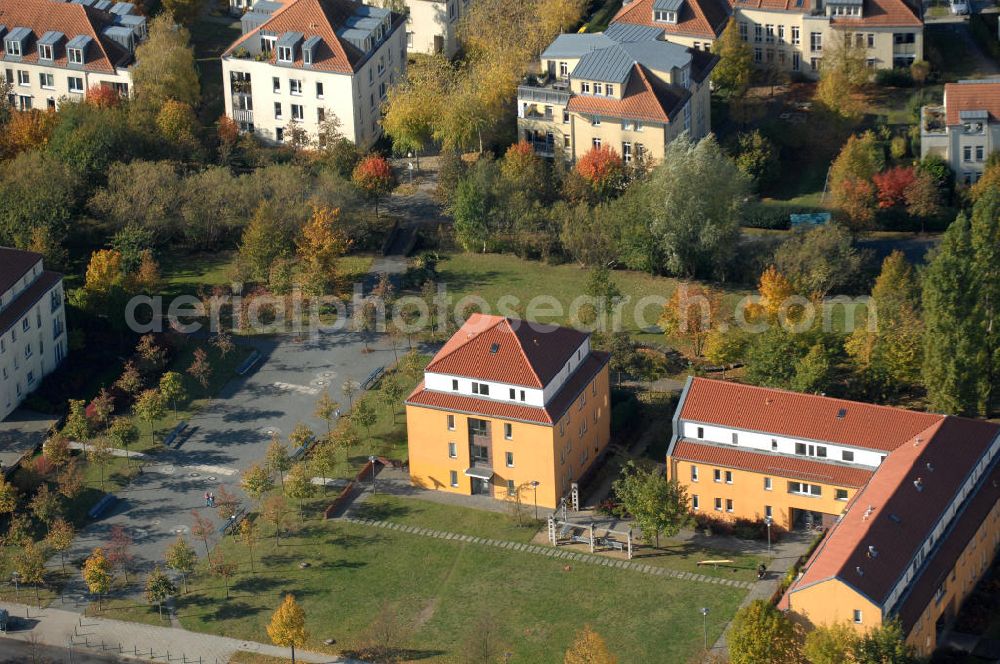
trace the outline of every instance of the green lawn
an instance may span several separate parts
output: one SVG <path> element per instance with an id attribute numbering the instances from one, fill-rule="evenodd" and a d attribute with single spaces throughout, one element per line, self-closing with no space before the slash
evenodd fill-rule
<path id="1" fill-rule="evenodd" d="M 208 289 L 214 286 L 225 286 L 230 284 L 230 274 L 236 255 L 236 251 L 221 251 L 207 254 L 198 254 L 187 256 L 176 255 L 164 256 L 161 265 L 161 272 L 164 284 L 162 295 L 166 297 L 175 297 L 181 295 L 195 295 L 200 287 Z"/>
<path id="2" fill-rule="evenodd" d="M 530 501 L 532 495 L 528 492 L 523 526 L 518 526 L 514 515 L 443 504 L 415 498 L 403 498 L 379 494 L 370 497 L 360 505 L 356 517 L 376 519 L 396 523 L 488 538 L 528 543 L 543 525 L 542 521 L 534 521 Z"/>
<path id="3" fill-rule="evenodd" d="M 257 548 L 258 575 L 248 574 L 245 550 L 228 538 L 220 547 L 227 560 L 239 562 L 243 573 L 233 582 L 231 599 L 225 600 L 225 589 L 218 578 L 196 578 L 193 591 L 178 601 L 178 616 L 185 628 L 256 640 L 262 639 L 265 625 L 284 592 L 292 592 L 305 610 L 310 637 L 307 648 L 324 649 L 324 639 L 337 638 L 337 647 L 347 651 L 360 645 L 373 619 L 388 602 L 406 629 L 399 647 L 406 649 L 409 660 L 458 661 L 462 643 L 472 634 L 476 621 L 488 610 L 514 656 L 512 661 L 558 661 L 578 628 L 588 623 L 604 636 L 621 661 L 690 661 L 702 647 L 702 618 L 695 606 L 710 608 L 709 639 L 714 641 L 741 601 L 744 592 L 727 587 L 660 578 L 629 571 L 563 561 L 472 544 L 446 541 L 330 521 L 314 521 L 278 546 L 269 538 Z"/>

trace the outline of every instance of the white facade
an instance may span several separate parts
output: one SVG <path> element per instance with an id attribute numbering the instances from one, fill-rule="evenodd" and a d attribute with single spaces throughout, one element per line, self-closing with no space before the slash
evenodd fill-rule
<path id="1" fill-rule="evenodd" d="M 964 81 L 946 86 L 944 104 L 939 106 L 925 106 L 921 113 L 921 159 L 934 154 L 948 163 L 955 175 L 956 182 L 968 185 L 974 184 L 981 178 L 990 154 L 1000 149 L 1000 124 L 996 116 L 997 108 L 988 101 L 1000 90 L 1000 79 Z M 984 96 L 979 99 L 967 98 L 961 93 L 974 88 L 980 90 Z M 949 91 L 952 98 L 949 105 Z"/>
<path id="2" fill-rule="evenodd" d="M 340 132 L 349 140 L 362 147 L 371 146 L 381 135 L 381 112 L 389 89 L 406 71 L 406 36 L 401 19 L 391 22 L 386 35 L 358 62 L 353 65 L 353 71 L 341 72 L 303 63 L 301 44 L 294 47 L 296 55 L 291 62 L 282 62 L 275 58 L 259 58 L 242 46 L 234 45 L 222 56 L 225 107 L 227 115 L 236 121 L 241 131 L 253 133 L 267 142 L 284 143 L 290 126 L 298 126 L 305 130 L 311 143 L 317 140 L 321 124 L 333 115 L 340 121 Z M 237 44 L 245 44 L 260 37 L 253 36 L 242 38 Z M 310 26 L 304 25 L 301 30 L 306 33 Z"/>
<path id="3" fill-rule="evenodd" d="M 68 352 L 62 279 L 61 275 L 43 270 L 41 257 L 0 296 L 0 393 L 0 412 L 4 418 L 20 404 L 27 395 L 39 385 L 43 377 L 52 372 L 62 361 Z M 15 251 L 6 248 L 4 252 Z"/>
<path id="4" fill-rule="evenodd" d="M 468 10 L 470 0 L 405 0 L 408 15 L 406 26 L 408 53 L 441 54 L 449 58 L 455 55 L 459 46 L 457 35 L 458 22 Z"/>
<path id="5" fill-rule="evenodd" d="M 11 84 L 10 103 L 19 110 L 40 109 L 38 110 L 57 109 L 62 99 L 83 100 L 91 87 L 112 86 L 120 95 L 128 95 L 132 93 L 131 74 L 128 69 L 120 69 L 114 74 L 59 67 L 50 64 L 4 61 L 4 78 Z"/>
<path id="6" fill-rule="evenodd" d="M 424 378 L 425 389 L 440 392 L 448 392 L 483 399 L 508 402 L 515 402 L 534 407 L 545 407 L 558 392 L 581 363 L 586 360 L 590 352 L 589 336 L 577 349 L 558 374 L 541 389 L 493 381 L 474 380 L 467 377 L 425 371 Z"/>

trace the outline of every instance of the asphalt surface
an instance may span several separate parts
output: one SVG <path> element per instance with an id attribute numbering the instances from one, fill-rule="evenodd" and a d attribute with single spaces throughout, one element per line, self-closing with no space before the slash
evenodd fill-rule
<path id="1" fill-rule="evenodd" d="M 83 651 L 79 648 L 60 648 L 0 638 L 0 664 L 107 664 L 126 661 L 122 658 L 98 655 Z"/>

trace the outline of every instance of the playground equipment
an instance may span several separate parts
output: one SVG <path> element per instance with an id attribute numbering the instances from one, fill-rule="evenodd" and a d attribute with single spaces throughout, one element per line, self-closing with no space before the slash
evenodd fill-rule
<path id="1" fill-rule="evenodd" d="M 550 544 L 557 547 L 561 543 L 587 544 L 590 552 L 594 553 L 597 549 L 610 550 L 615 550 L 626 553 L 628 560 L 633 558 L 633 537 L 631 529 L 624 531 L 596 525 L 592 522 L 586 524 L 557 519 L 554 515 L 549 515 L 548 520 L 548 537 Z M 599 528 L 605 535 L 597 536 L 595 532 Z"/>

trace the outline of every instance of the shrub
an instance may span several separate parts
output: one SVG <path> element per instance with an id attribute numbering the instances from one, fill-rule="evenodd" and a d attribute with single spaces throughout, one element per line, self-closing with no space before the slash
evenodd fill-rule
<path id="1" fill-rule="evenodd" d="M 745 207 L 741 220 L 741 225 L 750 228 L 754 228 L 776 230 L 787 230 L 790 225 L 789 211 L 785 209 L 772 207 L 761 205 L 754 205 Z"/>
<path id="2" fill-rule="evenodd" d="M 909 68 L 894 68 L 892 69 L 886 69 L 878 70 L 875 75 L 875 80 L 876 84 L 881 86 L 902 87 L 911 87 L 913 84 L 913 78 Z"/>

